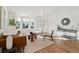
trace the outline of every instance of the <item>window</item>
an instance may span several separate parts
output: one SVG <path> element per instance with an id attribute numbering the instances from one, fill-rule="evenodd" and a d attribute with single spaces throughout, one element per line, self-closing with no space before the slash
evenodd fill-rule
<path id="1" fill-rule="evenodd" d="M 23 18 L 22 22 L 23 28 L 28 28 L 29 26 L 29 19 L 27 18 Z"/>

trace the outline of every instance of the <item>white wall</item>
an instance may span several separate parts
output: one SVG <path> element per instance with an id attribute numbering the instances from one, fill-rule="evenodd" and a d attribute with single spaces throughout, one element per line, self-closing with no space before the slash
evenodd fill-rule
<path id="1" fill-rule="evenodd" d="M 42 31 L 40 32 L 44 31 L 42 32 L 48 32 L 48 16 L 46 15 L 44 16 L 36 16 L 35 21 L 35 26 L 37 31 Z"/>
<path id="2" fill-rule="evenodd" d="M 58 7 L 52 11 L 49 15 L 49 21 L 48 19 L 49 23 L 49 26 L 48 27 L 51 32 L 52 29 L 56 30 L 56 25 L 58 25 L 65 28 L 69 29 L 76 29 L 76 27 L 79 27 L 79 7 Z M 61 24 L 61 20 L 64 18 L 69 18 L 71 21 L 70 25 L 66 26 L 64 26 Z M 72 27 L 73 25 L 73 28 Z M 78 28 L 78 30 L 79 30 L 79 29 Z"/>
<path id="3" fill-rule="evenodd" d="M 75 27 L 79 27 L 79 7 L 51 7 L 49 11 L 50 12 L 46 11 L 47 15 L 45 15 L 43 19 L 41 16 L 40 18 L 41 14 L 37 13 L 40 15 L 35 16 L 37 15 L 31 14 L 34 15 L 30 17 L 33 18 L 35 23 L 35 31 L 37 28 L 41 28 L 43 26 L 39 24 L 43 23 L 42 22 L 42 20 L 45 20 L 45 25 L 46 25 L 44 29 L 44 31 L 50 31 L 50 33 L 52 29 L 56 30 L 56 25 L 61 25 L 59 26 L 70 29 L 75 29 L 77 28 Z M 71 21 L 70 25 L 66 26 L 64 26 L 61 24 L 61 20 L 66 17 L 67 17 L 71 20 Z M 8 20 L 7 16 L 8 18 L 8 13 L 6 12 L 6 18 L 5 16 L 6 20 L 3 20 L 4 24 L 4 28 L 7 28 L 5 27 L 9 28 L 7 27 L 8 25 L 7 20 Z M 13 17 L 11 16 L 15 17 L 14 14 L 9 16 Z M 7 8 L 3 8 L 6 10 L 7 11 Z M 47 8 L 46 7 L 46 9 L 47 9 Z M 44 11 L 44 10 L 43 9 L 43 11 Z M 26 12 L 27 12 L 27 11 L 26 10 Z M 29 12 L 28 11 L 28 13 L 29 13 Z M 44 15 L 42 15 L 42 16 L 43 16 Z M 72 27 L 73 25 L 73 28 Z M 78 29 L 79 29 L 79 28 L 78 28 Z"/>
<path id="4" fill-rule="evenodd" d="M 4 6 L 2 10 L 2 14 L 3 18 L 2 16 L 3 23 L 2 21 L 3 25 L 3 28 L 2 29 L 4 34 L 15 34 L 18 29 L 16 31 L 16 26 L 9 26 L 9 19 L 11 19 L 15 18 L 16 21 L 18 19 L 15 17 L 19 17 L 19 15 L 16 15 L 18 14 L 12 11 L 10 11 L 5 7 Z M 23 29 L 22 26 L 19 30 L 23 31 L 21 32 L 23 33 L 27 33 L 28 30 L 30 31 L 30 29 L 26 30 L 27 29 Z M 5 17 L 4 14 L 4 10 L 5 12 Z M 22 18 L 22 15 L 21 16 Z"/>
<path id="5" fill-rule="evenodd" d="M 8 28 L 8 11 L 6 7 L 2 7 L 2 19 L 3 23 L 2 21 L 3 25 L 2 23 L 3 27 L 3 30 L 7 30 L 5 29 Z M 4 14 L 5 11 L 5 16 Z"/>
<path id="6" fill-rule="evenodd" d="M 16 32 L 16 28 L 13 26 L 9 26 L 8 22 L 9 20 L 9 14 L 10 16 L 12 15 L 8 13 L 8 9 L 6 7 L 2 7 L 2 30 L 4 34 L 12 34 Z M 5 12 L 5 13 L 4 14 L 4 12 Z"/>
<path id="7" fill-rule="evenodd" d="M 1 24 L 1 28 L 0 31 L 4 32 L 2 31 L 5 30 L 6 30 L 7 24 L 7 14 L 6 10 L 8 10 L 4 7 L 0 6 L 1 10 L 0 15 L 1 17 L 0 18 L 1 22 L 0 20 Z"/>

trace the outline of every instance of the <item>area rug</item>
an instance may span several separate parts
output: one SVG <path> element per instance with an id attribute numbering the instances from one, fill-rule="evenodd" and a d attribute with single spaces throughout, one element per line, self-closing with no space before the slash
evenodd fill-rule
<path id="1" fill-rule="evenodd" d="M 31 42 L 29 39 L 27 42 L 27 46 L 25 48 L 24 52 L 27 53 L 33 53 L 37 51 L 46 47 L 52 44 L 54 44 L 54 42 L 50 40 L 47 39 L 45 40 L 44 41 L 42 37 L 38 37 L 38 38 L 33 41 L 35 42 Z"/>

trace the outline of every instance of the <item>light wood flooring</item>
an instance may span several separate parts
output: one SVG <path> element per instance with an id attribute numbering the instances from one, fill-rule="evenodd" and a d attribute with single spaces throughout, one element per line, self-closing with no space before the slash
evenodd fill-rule
<path id="1" fill-rule="evenodd" d="M 54 40 L 55 42 L 55 44 L 53 44 L 40 50 L 35 52 L 36 53 L 79 53 L 79 41 L 77 40 L 59 40 L 59 41 L 58 43 L 56 39 Z"/>

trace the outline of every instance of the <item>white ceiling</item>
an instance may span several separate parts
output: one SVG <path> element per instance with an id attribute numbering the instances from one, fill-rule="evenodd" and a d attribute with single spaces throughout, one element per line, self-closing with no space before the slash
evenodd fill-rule
<path id="1" fill-rule="evenodd" d="M 56 7 L 46 7 L 38 6 L 40 7 L 36 6 L 29 6 L 31 7 L 27 6 L 7 6 L 8 10 L 11 11 L 21 14 L 30 15 L 34 15 L 32 16 L 37 15 L 42 15 L 44 11 L 45 12 L 48 13 Z"/>
<path id="2" fill-rule="evenodd" d="M 9 11 L 13 11 L 13 12 L 23 15 L 21 14 L 26 15 L 34 16 L 43 15 L 43 13 L 48 14 L 59 11 L 60 10 L 65 10 L 63 9 L 71 10 L 75 10 L 73 9 L 78 10 L 79 10 L 79 7 L 78 6 L 72 7 L 74 6 L 70 7 L 65 6 L 67 7 L 61 6 L 63 7 L 59 6 L 5 6 L 7 7 Z"/>

